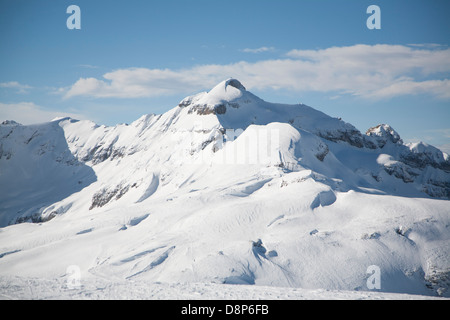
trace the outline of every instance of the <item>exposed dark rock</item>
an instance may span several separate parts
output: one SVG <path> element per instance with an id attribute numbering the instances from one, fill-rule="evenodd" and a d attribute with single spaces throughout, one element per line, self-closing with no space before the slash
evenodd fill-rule
<path id="1" fill-rule="evenodd" d="M 330 132 L 326 131 L 322 131 L 318 133 L 319 136 L 325 139 L 333 142 L 337 142 L 341 141 L 346 142 L 351 145 L 359 148 L 363 148 L 365 144 L 364 145 L 364 140 L 362 135 L 359 131 L 355 129 L 356 130 L 336 131 Z"/>
<path id="2" fill-rule="evenodd" d="M 94 165 L 98 164 L 106 160 L 112 160 L 126 156 L 124 147 L 119 148 L 115 148 L 113 143 L 105 147 L 104 145 L 98 145 L 93 148 L 84 156 L 80 160 L 84 162 L 92 161 Z"/>
<path id="3" fill-rule="evenodd" d="M 245 92 L 246 88 L 236 79 L 228 79 L 225 84 L 225 89 L 227 86 L 231 86 L 233 87 L 240 90 L 244 90 Z"/>
<path id="4" fill-rule="evenodd" d="M 404 164 L 400 162 L 396 162 L 395 164 L 387 165 L 389 166 L 384 166 L 384 170 L 390 175 L 392 175 L 396 177 L 397 178 L 402 179 L 405 183 L 409 183 L 414 182 L 414 178 L 420 174 L 418 173 L 417 173 L 411 168 Z"/>
<path id="5" fill-rule="evenodd" d="M 427 166 L 440 169 L 446 172 L 450 172 L 450 160 L 444 158 L 442 151 L 432 146 L 421 143 L 419 143 L 417 148 L 413 148 L 401 154 L 401 160 L 412 167 L 424 169 Z"/>
<path id="6" fill-rule="evenodd" d="M 0 125 L 9 126 L 16 126 L 21 125 L 21 124 L 13 120 L 4 120 Z"/>
<path id="7" fill-rule="evenodd" d="M 102 207 L 107 204 L 115 198 L 115 200 L 118 200 L 129 191 L 130 187 L 136 187 L 137 185 L 136 183 L 132 185 L 133 186 L 120 184 L 113 188 L 104 188 L 95 193 L 92 198 L 92 202 L 90 207 L 89 210 L 91 210 L 97 207 Z"/>
<path id="8" fill-rule="evenodd" d="M 197 104 L 190 107 L 188 114 L 190 114 L 195 113 L 199 115 L 203 115 L 214 114 L 214 115 L 219 114 L 225 114 L 227 109 L 227 108 L 225 104 L 219 104 L 214 106 L 206 105 L 201 105 Z"/>
<path id="9" fill-rule="evenodd" d="M 321 161 L 325 161 L 324 160 L 326 156 L 329 152 L 329 149 L 327 145 L 321 143 L 320 146 L 321 147 L 318 153 L 315 154 L 316 158 Z"/>
<path id="10" fill-rule="evenodd" d="M 227 109 L 225 105 L 223 104 L 218 105 L 214 106 L 214 110 L 215 114 L 225 114 Z"/>
<path id="11" fill-rule="evenodd" d="M 390 126 L 386 124 L 381 124 L 367 130 L 366 135 L 372 139 L 373 143 L 377 145 L 377 147 L 382 148 L 388 143 L 399 144 L 404 144 L 398 133 Z"/>

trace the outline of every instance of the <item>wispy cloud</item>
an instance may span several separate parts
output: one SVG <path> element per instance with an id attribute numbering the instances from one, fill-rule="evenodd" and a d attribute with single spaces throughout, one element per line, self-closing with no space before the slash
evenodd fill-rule
<path id="1" fill-rule="evenodd" d="M 98 69 L 99 67 L 94 65 L 86 64 L 79 64 L 81 65 L 77 65 L 80 67 L 90 69 Z"/>
<path id="2" fill-rule="evenodd" d="M 68 113 L 50 110 L 47 109 L 41 106 L 37 105 L 32 102 L 21 102 L 19 103 L 11 103 L 13 104 L 0 103 L 0 122 L 7 120 L 13 120 L 20 123 L 25 125 L 46 122 L 50 121 L 57 117 L 71 117 L 77 119 L 87 119 L 83 115 L 76 113 Z"/>
<path id="3" fill-rule="evenodd" d="M 244 61 L 228 64 L 201 65 L 179 70 L 136 68 L 120 69 L 103 75 L 103 79 L 91 78 L 81 78 L 68 89 L 61 90 L 66 98 L 85 96 L 100 98 L 108 97 L 125 98 L 150 97 L 191 92 L 208 89 L 227 77 L 235 77 L 242 81 L 248 89 L 270 89 L 274 90 L 283 89 L 295 92 L 315 92 L 332 93 L 336 96 L 341 95 L 352 95 L 370 99 L 387 99 L 399 96 L 421 94 L 426 94 L 439 99 L 450 99 L 450 49 L 413 47 L 400 45 L 355 45 L 344 47 L 335 47 L 317 50 L 291 50 L 283 58 L 248 62 Z"/>
<path id="4" fill-rule="evenodd" d="M 247 53 L 261 53 L 266 52 L 275 51 L 275 48 L 273 47 L 264 47 L 266 46 L 258 48 L 253 49 L 249 48 L 242 49 L 241 51 Z"/>
<path id="5" fill-rule="evenodd" d="M 424 131 L 426 132 L 434 134 L 432 135 L 437 135 L 441 137 L 442 138 L 450 139 L 450 128 L 444 128 L 442 129 L 434 129 Z"/>
<path id="6" fill-rule="evenodd" d="M 442 48 L 447 47 L 449 46 L 441 44 L 433 43 L 411 43 L 413 44 L 408 44 L 408 46 L 423 48 Z"/>
<path id="7" fill-rule="evenodd" d="M 437 146 L 440 150 L 448 154 L 449 156 L 450 154 L 450 143 L 446 144 L 442 144 Z"/>
<path id="8" fill-rule="evenodd" d="M 33 88 L 32 87 L 28 85 L 20 84 L 19 82 L 15 81 L 9 81 L 11 82 L 6 82 L 0 83 L 0 87 L 3 88 L 15 89 L 19 93 L 27 93 L 29 89 Z"/>

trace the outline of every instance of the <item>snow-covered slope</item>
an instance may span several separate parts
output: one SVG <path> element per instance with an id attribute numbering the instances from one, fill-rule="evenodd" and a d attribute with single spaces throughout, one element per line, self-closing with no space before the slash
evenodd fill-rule
<path id="1" fill-rule="evenodd" d="M 416 295 L 362 291 L 348 291 L 338 290 L 293 288 L 266 286 L 238 285 L 231 285 L 211 283 L 168 283 L 126 280 L 114 280 L 97 277 L 81 283 L 79 288 L 68 285 L 67 280 L 63 278 L 53 279 L 28 278 L 7 276 L 0 278 L 0 300 L 8 299 L 15 300 L 120 300 L 186 300 L 190 301 L 201 300 L 203 304 L 205 300 L 218 300 L 234 301 L 235 303 L 260 300 L 292 300 L 297 301 L 302 300 L 444 300 L 445 298 Z M 179 314 L 181 310 L 177 308 L 168 311 L 165 305 L 152 305 L 153 312 L 155 307 L 168 313 Z M 269 313 L 278 315 L 283 314 L 288 315 L 289 309 L 284 306 L 283 311 L 273 310 L 270 302 Z M 218 310 L 215 314 L 221 314 Z"/>
<path id="2" fill-rule="evenodd" d="M 236 79 L 227 79 L 208 92 L 186 98 L 176 107 L 161 115 L 145 115 L 129 125 L 99 126 L 92 122 L 64 118 L 31 126 L 24 126 L 6 121 L 0 128 L 0 277 L 14 276 L 53 279 L 67 276 L 70 265 L 79 267 L 81 279 L 142 280 L 154 282 L 249 284 L 312 289 L 367 290 L 368 266 L 375 265 L 381 269 L 381 291 L 447 296 L 450 278 L 450 192 L 450 161 L 448 155 L 433 147 L 422 143 L 405 145 L 396 131 L 388 125 L 378 125 L 363 134 L 351 125 L 304 105 L 287 105 L 268 103 L 252 94 Z"/>
<path id="3" fill-rule="evenodd" d="M 39 222 L 60 212 L 53 211 L 44 219 L 41 214 L 43 208 L 50 208 L 52 204 L 59 201 L 84 188 L 95 180 L 95 173 L 92 168 L 77 160 L 69 150 L 63 131 L 58 122 L 54 122 L 38 125 L 23 126 L 14 122 L 5 122 L 0 127 L 0 226 L 21 222 L 28 220 Z"/>

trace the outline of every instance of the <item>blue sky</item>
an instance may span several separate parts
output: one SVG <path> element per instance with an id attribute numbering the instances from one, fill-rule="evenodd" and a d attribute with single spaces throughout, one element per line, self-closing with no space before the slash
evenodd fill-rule
<path id="1" fill-rule="evenodd" d="M 363 131 L 380 123 L 388 123 L 396 129 L 405 141 L 424 141 L 450 152 L 450 18 L 450 1 L 446 0 L 276 0 L 151 0 L 106 1 L 64 0 L 0 0 L 0 120 L 14 119 L 25 124 L 50 120 L 56 116 L 67 115 L 108 125 L 132 122 L 144 114 L 164 112 L 177 105 L 185 96 L 207 90 L 225 78 L 236 77 L 251 91 L 266 101 L 292 103 L 302 102 L 333 116 L 338 116 Z M 66 27 L 67 7 L 74 4 L 81 8 L 81 30 L 70 30 Z M 381 8 L 381 30 L 370 30 L 366 27 L 367 7 L 374 4 Z"/>

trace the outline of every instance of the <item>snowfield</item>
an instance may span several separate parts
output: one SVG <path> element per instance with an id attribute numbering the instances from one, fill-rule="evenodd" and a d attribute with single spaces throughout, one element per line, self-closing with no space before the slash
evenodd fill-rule
<path id="1" fill-rule="evenodd" d="M 64 279 L 46 279 L 11 277 L 2 277 L 0 284 L 0 299 L 5 300 L 116 300 L 222 300 L 230 301 L 267 300 L 388 300 L 449 300 L 444 298 L 416 295 L 389 293 L 369 291 L 352 291 L 317 289 L 287 288 L 267 286 L 232 285 L 209 283 L 166 283 L 126 280 L 112 281 L 108 279 L 97 278 L 81 282 L 79 287 L 69 287 Z"/>
<path id="2" fill-rule="evenodd" d="M 448 155 L 433 147 L 422 143 L 405 145 L 396 131 L 386 124 L 373 127 L 363 134 L 351 125 L 304 105 L 285 105 L 269 103 L 253 95 L 237 79 L 228 79 L 209 91 L 185 99 L 176 107 L 161 115 L 145 115 L 129 125 L 99 126 L 92 122 L 62 118 L 46 123 L 24 127 L 10 120 L 0 126 L 0 294 L 3 299 L 362 299 L 426 299 L 434 297 L 450 297 L 450 161 Z M 367 272 L 370 266 L 378 267 L 379 276 Z M 373 275 L 380 290 L 369 288 Z"/>

